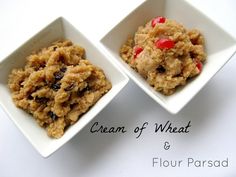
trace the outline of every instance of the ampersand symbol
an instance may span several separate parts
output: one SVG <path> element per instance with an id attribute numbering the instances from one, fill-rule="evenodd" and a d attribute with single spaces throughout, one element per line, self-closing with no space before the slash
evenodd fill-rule
<path id="1" fill-rule="evenodd" d="M 169 150 L 170 149 L 170 145 L 169 142 L 166 141 L 164 144 L 164 148 L 165 150 Z"/>

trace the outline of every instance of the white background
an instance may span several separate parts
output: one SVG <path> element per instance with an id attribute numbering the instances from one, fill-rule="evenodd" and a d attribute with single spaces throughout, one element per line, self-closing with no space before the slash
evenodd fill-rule
<path id="1" fill-rule="evenodd" d="M 85 177 L 140 177 L 146 176 L 151 177 L 155 176 L 176 177 L 236 177 L 236 171 L 236 96 L 236 84 L 235 80 L 236 70 L 236 55 L 231 60 L 178 115 L 171 115 L 158 105 L 131 81 L 121 92 L 93 121 L 69 142 L 47 159 L 43 159 L 33 148 L 14 125 L 4 112 L 0 108 L 0 177 L 29 177 L 33 176 L 68 177 L 80 176 Z M 127 0 L 111 1 L 106 0 L 49 1 L 43 0 L 39 1 L 25 0 L 20 1 L 14 0 L 0 0 L 0 61 L 43 27 L 60 15 L 67 19 L 90 39 L 97 42 L 115 25 L 133 9 L 142 2 L 141 0 L 131 1 Z M 191 0 L 190 2 L 219 24 L 227 31 L 236 37 L 236 14 L 235 10 L 236 4 L 235 0 Z M 229 168 L 188 168 L 184 166 L 180 168 L 168 168 L 152 167 L 152 157 L 161 157 L 165 159 L 184 159 L 188 157 L 204 160 L 229 158 Z M 168 120 L 179 126 L 187 124 L 188 120 L 193 122 L 189 134 L 182 135 L 166 134 L 154 134 L 154 123 L 164 123 Z M 124 134 L 90 134 L 90 126 L 96 121 L 107 126 L 125 126 L 128 131 Z M 146 121 L 150 123 L 139 139 L 136 139 L 133 130 L 136 126 L 140 126 Z M 169 141 L 172 146 L 167 152 L 163 147 L 165 141 Z"/>

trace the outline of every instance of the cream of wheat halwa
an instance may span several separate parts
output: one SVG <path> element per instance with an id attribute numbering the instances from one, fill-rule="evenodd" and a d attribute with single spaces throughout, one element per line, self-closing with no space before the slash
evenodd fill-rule
<path id="1" fill-rule="evenodd" d="M 204 38 L 200 32 L 196 29 L 190 30 L 185 29 L 184 26 L 173 20 L 158 16 L 144 25 L 139 27 L 133 38 L 129 38 L 125 44 L 121 47 L 120 52 L 122 59 L 145 78 L 150 85 L 154 87 L 154 89 L 166 95 L 170 95 L 173 94 L 178 86 L 185 85 L 188 79 L 200 74 L 202 69 L 202 64 L 206 59 L 206 54 L 204 50 Z"/>
<path id="2" fill-rule="evenodd" d="M 27 61 L 24 68 L 17 69 L 13 69 L 10 75 L 8 84 L 12 94 L 13 100 L 16 106 L 24 110 L 33 115 L 38 124 L 46 129 L 49 136 L 55 138 L 59 138 L 63 135 L 66 128 L 75 123 L 79 118 L 83 114 L 92 106 L 107 92 L 111 89 L 111 83 L 107 80 L 103 71 L 99 68 L 91 64 L 88 60 L 84 58 L 85 52 L 84 48 L 74 44 L 68 40 L 54 42 L 51 46 L 42 49 L 38 52 L 27 57 Z"/>

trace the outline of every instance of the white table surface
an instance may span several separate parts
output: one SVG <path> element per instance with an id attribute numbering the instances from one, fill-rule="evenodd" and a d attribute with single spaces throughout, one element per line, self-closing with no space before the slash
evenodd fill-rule
<path id="1" fill-rule="evenodd" d="M 30 177 L 34 176 L 45 177 L 72 177 L 76 176 L 89 177 L 139 177 L 143 176 L 188 177 L 236 177 L 236 171 L 236 84 L 235 80 L 236 70 L 236 55 L 200 92 L 178 115 L 171 115 L 158 105 L 131 81 L 111 103 L 85 128 L 62 148 L 47 159 L 41 157 L 0 108 L 0 177 Z M 0 60 L 4 58 L 31 36 L 58 16 L 64 16 L 93 41 L 98 41 L 116 24 L 143 0 L 130 1 L 126 0 L 112 1 L 99 0 L 51 1 L 42 0 L 38 1 L 26 0 L 19 1 L 15 0 L 0 0 Z M 216 22 L 222 26 L 236 38 L 236 14 L 235 10 L 236 0 L 191 0 L 190 2 L 203 11 Z M 191 157 L 198 159 L 229 159 L 229 167 L 213 168 L 190 168 L 185 167 L 175 168 L 152 167 L 152 157 L 160 157 L 173 160 Z M 163 134 L 155 134 L 152 127 L 156 123 L 164 123 L 168 120 L 177 125 L 184 125 L 189 121 L 193 122 L 189 133 L 185 135 Z M 125 126 L 128 131 L 124 134 L 90 134 L 90 128 L 95 121 L 108 126 Z M 145 122 L 149 122 L 149 126 L 137 140 L 133 131 L 136 126 L 140 126 Z M 163 148 L 165 140 L 172 145 L 168 151 Z"/>

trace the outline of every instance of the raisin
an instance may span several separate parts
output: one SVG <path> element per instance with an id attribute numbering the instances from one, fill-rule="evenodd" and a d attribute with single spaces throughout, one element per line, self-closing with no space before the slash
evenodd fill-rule
<path id="1" fill-rule="evenodd" d="M 70 104 L 70 108 L 72 109 L 78 104 L 76 103 L 72 103 L 74 104 Z"/>
<path id="2" fill-rule="evenodd" d="M 42 86 L 37 86 L 36 85 L 35 90 L 39 90 Z"/>
<path id="3" fill-rule="evenodd" d="M 90 89 L 88 85 L 86 87 L 81 90 L 79 90 L 77 91 L 77 95 L 80 97 L 84 95 L 84 92 L 88 91 Z"/>
<path id="4" fill-rule="evenodd" d="M 54 113 L 51 111 L 49 111 L 48 114 L 49 118 L 50 116 L 53 121 L 54 121 L 58 119 L 58 116 Z"/>
<path id="5" fill-rule="evenodd" d="M 54 76 L 56 80 L 61 80 L 63 78 L 64 74 L 63 72 L 59 71 L 57 72 L 56 73 L 55 71 Z"/>
<path id="6" fill-rule="evenodd" d="M 180 73 L 174 76 L 175 77 L 182 77 L 182 74 Z"/>
<path id="7" fill-rule="evenodd" d="M 66 67 L 63 67 L 59 70 L 64 73 L 65 73 L 67 69 Z"/>
<path id="8" fill-rule="evenodd" d="M 76 85 L 72 84 L 70 85 L 63 90 L 67 91 L 71 91 L 75 86 Z"/>
<path id="9" fill-rule="evenodd" d="M 42 104 L 46 104 L 49 100 L 48 98 L 44 97 L 40 97 L 36 96 L 35 101 L 38 103 Z"/>
<path id="10" fill-rule="evenodd" d="M 61 85 L 61 83 L 57 82 L 59 83 L 55 83 L 51 85 L 51 87 L 54 91 L 58 91 L 60 89 Z"/>
<path id="11" fill-rule="evenodd" d="M 156 70 L 159 72 L 157 73 L 163 73 L 167 70 L 161 65 L 160 64 Z"/>
<path id="12" fill-rule="evenodd" d="M 62 105 L 60 106 L 64 107 L 68 107 L 69 103 L 68 102 L 64 102 L 60 104 Z"/>
<path id="13" fill-rule="evenodd" d="M 197 57 L 197 54 L 193 53 L 195 52 L 190 52 L 190 57 L 193 59 Z"/>
<path id="14" fill-rule="evenodd" d="M 33 96 L 32 95 L 28 95 L 27 99 L 32 100 L 33 100 Z"/>
<path id="15" fill-rule="evenodd" d="M 59 61 L 62 61 L 64 64 L 65 58 L 64 60 L 64 56 L 60 55 L 59 57 Z"/>
<path id="16" fill-rule="evenodd" d="M 77 96 L 82 97 L 84 93 L 84 92 L 78 90 L 77 92 Z"/>
<path id="17" fill-rule="evenodd" d="M 57 47 L 55 47 L 57 46 L 53 47 L 53 50 L 56 51 Z"/>

